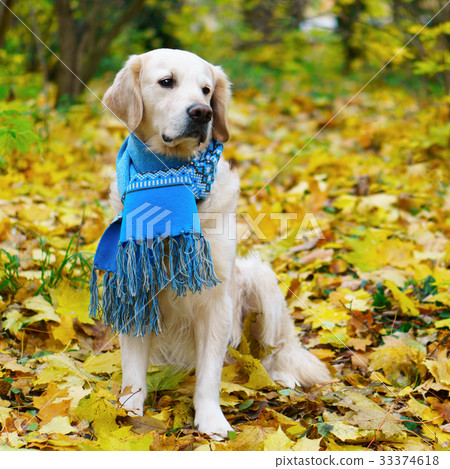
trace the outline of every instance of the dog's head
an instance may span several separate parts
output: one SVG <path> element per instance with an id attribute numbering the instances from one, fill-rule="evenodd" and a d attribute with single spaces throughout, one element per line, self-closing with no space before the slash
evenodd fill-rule
<path id="1" fill-rule="evenodd" d="M 198 149 L 202 149 L 212 136 L 220 142 L 227 142 L 229 135 L 226 113 L 230 97 L 230 84 L 221 67 L 211 65 L 193 53 L 171 49 L 158 49 L 144 54 L 131 56 L 106 93 L 103 101 L 106 107 L 125 123 L 130 131 L 134 131 L 153 151 L 162 154 L 189 157 Z"/>

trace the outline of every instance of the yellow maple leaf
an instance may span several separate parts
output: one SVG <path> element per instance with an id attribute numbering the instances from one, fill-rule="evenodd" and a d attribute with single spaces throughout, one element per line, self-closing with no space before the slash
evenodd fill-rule
<path id="1" fill-rule="evenodd" d="M 250 355 L 243 355 L 230 347 L 228 350 L 230 354 L 236 361 L 240 365 L 245 369 L 249 376 L 249 381 L 245 383 L 246 387 L 253 389 L 259 389 L 268 388 L 277 389 L 280 387 L 275 384 L 259 360 L 256 359 Z"/>
<path id="2" fill-rule="evenodd" d="M 6 238 L 12 226 L 11 220 L 9 216 L 6 215 L 4 211 L 0 209 L 0 241 L 4 241 Z M 36 210 L 33 211 L 36 213 Z"/>
<path id="3" fill-rule="evenodd" d="M 352 337 L 347 341 L 347 345 L 354 348 L 356 350 L 365 351 L 367 346 L 371 345 L 372 341 L 371 342 L 371 338 L 367 338 L 361 339 L 360 338 Z"/>
<path id="4" fill-rule="evenodd" d="M 450 364 L 448 360 L 441 358 L 437 360 L 425 360 L 424 364 L 433 376 L 437 383 L 443 384 L 445 386 L 450 390 Z"/>
<path id="5" fill-rule="evenodd" d="M 69 345 L 72 340 L 76 340 L 77 336 L 75 331 L 73 327 L 73 317 L 68 315 L 69 316 L 63 316 L 59 325 L 52 328 L 52 333 L 54 338 L 58 340 L 64 345 Z"/>
<path id="6" fill-rule="evenodd" d="M 0 446 L 9 446 L 13 448 L 20 448 L 26 445 L 27 443 L 25 439 L 20 436 L 19 435 L 17 431 L 10 431 L 8 432 L 2 432 L 0 435 Z"/>
<path id="7" fill-rule="evenodd" d="M 152 432 L 144 435 L 137 435 L 131 431 L 131 426 L 125 426 L 108 433 L 102 432 L 98 441 L 101 449 L 107 451 L 148 451 L 154 439 Z"/>
<path id="8" fill-rule="evenodd" d="M 331 440 L 327 445 L 326 450 L 329 451 L 375 451 L 371 448 L 368 448 L 365 446 L 353 444 L 348 444 L 350 445 L 338 443 L 335 441 Z M 311 440 L 314 441 L 316 440 Z"/>
<path id="9" fill-rule="evenodd" d="M 295 424 L 287 428 L 286 427 L 285 433 L 290 437 L 294 438 L 299 436 L 303 434 L 306 430 L 307 429 L 298 423 Z"/>
<path id="10" fill-rule="evenodd" d="M 349 214 L 353 212 L 357 203 L 358 199 L 356 196 L 349 194 L 345 194 L 338 197 L 337 197 L 333 204 L 333 206 L 339 209 L 340 209 L 342 214 Z"/>
<path id="11" fill-rule="evenodd" d="M 349 418 L 346 414 L 346 419 L 349 423 L 356 424 L 360 429 L 371 430 L 376 430 L 384 435 L 376 435 L 379 439 L 382 437 L 390 441 L 404 441 L 406 438 L 406 433 L 403 426 L 396 421 L 393 417 L 377 404 L 360 393 L 351 391 L 345 391 L 345 400 L 340 402 L 340 405 L 350 408 L 355 414 Z M 353 404 L 347 404 L 346 398 L 352 399 Z"/>
<path id="12" fill-rule="evenodd" d="M 39 320 L 60 322 L 59 316 L 55 313 L 55 309 L 53 307 L 42 295 L 37 295 L 39 296 L 30 297 L 25 300 L 23 304 L 25 308 L 39 313 L 23 321 L 27 324 L 31 323 L 41 321 Z"/>
<path id="13" fill-rule="evenodd" d="M 99 378 L 87 372 L 79 366 L 77 362 L 64 353 L 60 353 L 52 355 L 45 356 L 39 359 L 47 365 L 38 372 L 34 384 L 47 384 L 51 382 L 61 383 L 70 381 L 72 385 L 81 385 L 86 382 L 99 381 Z"/>
<path id="14" fill-rule="evenodd" d="M 59 388 L 57 384 L 53 382 L 50 382 L 47 387 L 45 391 L 39 396 L 33 397 L 33 405 L 38 409 L 40 409 L 51 404 L 52 403 L 56 403 L 62 400 L 67 398 L 67 388 Z"/>
<path id="15" fill-rule="evenodd" d="M 435 322 L 434 326 L 437 328 L 445 328 L 445 327 L 450 329 L 450 318 L 446 318 L 448 319 L 443 319 Z"/>
<path id="16" fill-rule="evenodd" d="M 191 402 L 184 402 L 182 401 L 175 405 L 173 409 L 173 413 L 174 419 L 173 428 L 179 428 L 186 427 L 186 425 L 190 425 L 194 426 L 194 416 L 192 411 Z M 237 399 L 236 397 L 236 401 L 240 401 Z"/>
<path id="17" fill-rule="evenodd" d="M 445 305 L 450 307 L 450 292 L 445 291 L 447 292 L 442 292 L 435 295 L 429 298 L 428 301 L 440 302 L 441 303 Z"/>
<path id="18" fill-rule="evenodd" d="M 422 426 L 424 436 L 429 438 L 434 441 L 436 441 L 440 444 L 446 447 L 447 450 L 450 439 L 450 434 L 441 429 L 439 426 L 430 423 L 426 423 L 428 424 Z"/>
<path id="19" fill-rule="evenodd" d="M 84 369 L 90 373 L 99 374 L 104 373 L 108 373 L 110 374 L 116 371 L 120 371 L 121 355 L 119 350 L 111 352 L 104 352 L 97 355 L 92 355 L 87 358 L 84 363 Z"/>
<path id="20" fill-rule="evenodd" d="M 60 282 L 57 287 L 50 292 L 51 294 L 52 300 L 56 306 L 56 312 L 62 316 L 71 315 L 73 319 L 76 318 L 81 322 L 87 324 L 94 324 L 94 320 L 89 317 L 90 292 L 86 289 L 80 290 L 73 288 L 67 280 Z"/>
<path id="21" fill-rule="evenodd" d="M 301 438 L 292 446 L 292 451 L 319 451 L 320 449 L 320 443 L 322 440 L 322 438 L 315 439 Z"/>
<path id="22" fill-rule="evenodd" d="M 285 451 L 290 449 L 292 445 L 292 441 L 287 437 L 280 427 L 278 427 L 278 430 L 267 437 L 264 441 L 263 445 L 264 451 Z"/>
<path id="23" fill-rule="evenodd" d="M 326 329 L 320 333 L 320 337 L 319 340 L 321 344 L 329 344 L 336 347 L 341 348 L 347 343 L 349 337 L 344 327 L 337 326 L 327 330 Z"/>
<path id="24" fill-rule="evenodd" d="M 69 416 L 55 416 L 50 422 L 44 425 L 40 429 L 40 433 L 44 433 L 49 434 L 56 433 L 65 434 L 74 433 L 78 431 L 78 429 L 70 424 Z"/>
<path id="25" fill-rule="evenodd" d="M 388 280 L 384 282 L 387 287 L 391 290 L 392 294 L 398 303 L 403 313 L 409 316 L 419 316 L 419 311 L 412 300 L 404 293 L 399 289 L 393 281 Z"/>
<path id="26" fill-rule="evenodd" d="M 340 325 L 344 326 L 350 318 L 350 313 L 341 306 L 335 306 L 327 301 L 323 301 L 315 307 L 304 310 L 304 314 L 308 316 L 304 321 L 312 324 L 312 328 L 316 329 L 320 328 L 326 330 L 333 329 L 335 325 Z"/>
<path id="27" fill-rule="evenodd" d="M 239 393 L 237 392 L 245 393 L 247 397 L 251 397 L 256 396 L 259 394 L 256 390 L 250 388 L 239 384 L 227 381 L 221 381 L 220 387 L 221 391 L 228 393 Z"/>
<path id="28" fill-rule="evenodd" d="M 29 365 L 28 364 L 24 365 L 21 364 L 17 362 L 17 359 L 13 358 L 10 359 L 5 362 L 3 362 L 3 369 L 13 371 L 18 371 L 24 373 L 31 373 L 32 371 Z"/>
<path id="29" fill-rule="evenodd" d="M 408 407 L 411 411 L 414 416 L 418 416 L 423 420 L 433 420 L 433 424 L 439 425 L 443 423 L 444 419 L 438 411 L 417 401 L 414 397 L 411 396 L 407 403 Z"/>
<path id="30" fill-rule="evenodd" d="M 102 388 L 99 388 L 80 401 L 77 407 L 77 415 L 80 419 L 84 419 L 91 423 L 95 431 L 96 436 L 105 435 L 119 429 L 119 425 L 115 422 L 118 415 L 126 415 L 125 411 L 117 405 L 117 397 L 107 390 Z"/>
<path id="31" fill-rule="evenodd" d="M 241 425 L 241 433 L 237 434 L 236 438 L 229 441 L 228 446 L 229 450 L 250 451 L 259 450 L 263 449 L 264 442 L 268 436 L 277 431 L 271 427 L 265 427 L 250 425 Z"/>
<path id="32" fill-rule="evenodd" d="M 389 381 L 392 384 L 403 387 L 415 383 L 420 373 L 420 366 L 426 356 L 421 351 L 416 348 L 406 345 L 402 340 L 395 344 L 391 339 L 391 342 L 379 347 L 372 352 L 370 356 L 370 368 L 374 370 L 382 370 L 384 375 Z"/>
<path id="33" fill-rule="evenodd" d="M 353 291 L 348 288 L 339 288 L 337 291 L 330 293 L 329 298 L 331 303 L 337 306 L 341 306 L 342 303 L 347 308 L 356 311 L 365 311 L 370 309 L 372 301 L 372 297 L 370 293 L 362 289 L 357 290 Z"/>
<path id="34" fill-rule="evenodd" d="M 342 422 L 333 422 L 330 432 L 340 440 L 344 442 L 350 442 L 357 443 L 368 442 L 372 440 L 376 432 L 372 430 L 362 430 L 355 426 L 353 426 L 341 421 Z M 324 421 L 328 422 L 324 416 Z"/>
<path id="35" fill-rule="evenodd" d="M 0 406 L 0 422 L 2 426 L 3 429 L 7 418 L 9 418 L 13 410 L 13 409 L 5 407 L 1 405 Z"/>
<path id="36" fill-rule="evenodd" d="M 23 306 L 27 309 L 36 313 L 32 315 L 22 313 L 21 309 L 16 306 L 12 305 L 6 310 L 2 324 L 2 328 L 9 331 L 16 336 L 22 327 L 41 321 L 52 321 L 57 323 L 61 323 L 61 318 L 56 314 L 53 306 L 49 303 L 40 295 L 28 298 L 23 302 Z"/>
<path id="37" fill-rule="evenodd" d="M 342 255 L 342 258 L 350 264 L 354 265 L 364 272 L 368 272 L 379 269 L 385 265 L 384 255 L 382 253 L 382 249 L 389 233 L 382 230 L 375 231 L 369 231 L 363 239 L 355 238 L 350 238 L 346 239 L 346 245 L 352 249 L 352 251 Z"/>

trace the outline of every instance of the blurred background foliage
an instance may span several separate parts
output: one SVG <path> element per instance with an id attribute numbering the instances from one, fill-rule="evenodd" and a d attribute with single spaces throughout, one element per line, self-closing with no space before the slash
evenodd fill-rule
<path id="1" fill-rule="evenodd" d="M 293 90 L 297 87 L 327 96 L 339 94 L 354 81 L 361 83 L 369 79 L 430 19 L 445 5 L 446 0 L 245 0 L 57 0 L 3 0 L 0 4 L 0 100 L 35 98 L 43 89 L 50 97 L 50 103 L 70 103 L 84 91 L 84 86 L 68 68 L 96 90 L 95 80 L 120 69 L 128 55 L 141 53 L 159 47 L 182 48 L 197 53 L 211 62 L 223 65 L 237 89 L 253 87 L 269 91 Z M 394 86 L 405 86 L 418 95 L 438 95 L 450 92 L 450 28 L 448 6 L 387 67 L 382 78 Z M 9 7 L 28 26 L 29 30 L 10 12 Z M 44 46 L 32 33 L 43 40 Z M 63 65 L 52 52 L 61 58 Z"/>
<path id="2" fill-rule="evenodd" d="M 48 120 L 51 112 L 60 119 L 77 113 L 75 105 L 89 104 L 81 113 L 99 114 L 102 109 L 100 98 L 129 55 L 163 47 L 187 49 L 215 64 L 221 64 L 229 75 L 236 91 L 242 90 L 271 102 L 278 101 L 287 115 L 294 115 L 304 105 L 303 98 L 312 99 L 315 105 L 326 106 L 339 99 L 347 99 L 376 75 L 371 86 L 405 90 L 419 102 L 423 100 L 446 107 L 444 96 L 450 92 L 450 37 L 449 4 L 444 8 L 445 0 L 196 0 L 21 0 L 0 0 L 0 172 L 4 172 L 30 149 L 42 155 L 49 130 Z M 422 27 L 433 18 L 428 27 Z"/>

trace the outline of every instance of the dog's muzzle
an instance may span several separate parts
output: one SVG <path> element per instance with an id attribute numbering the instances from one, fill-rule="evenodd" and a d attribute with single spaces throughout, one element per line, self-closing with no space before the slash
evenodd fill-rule
<path id="1" fill-rule="evenodd" d="M 212 118 L 212 110 L 209 106 L 202 104 L 194 104 L 186 109 L 188 117 L 187 124 L 182 135 L 183 138 L 189 138 L 198 139 L 200 144 L 206 140 L 209 128 L 210 123 Z"/>

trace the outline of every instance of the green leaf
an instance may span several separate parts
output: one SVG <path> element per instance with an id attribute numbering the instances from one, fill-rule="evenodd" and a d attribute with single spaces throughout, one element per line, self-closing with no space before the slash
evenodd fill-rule
<path id="1" fill-rule="evenodd" d="M 372 295 L 373 303 L 373 307 L 382 309 L 380 308 L 386 309 L 391 307 L 391 304 L 384 292 L 383 286 L 381 283 L 377 283 L 376 287 L 377 291 Z"/>
<path id="2" fill-rule="evenodd" d="M 412 431 L 417 428 L 417 423 L 416 423 L 409 421 L 404 421 L 411 419 L 408 417 L 403 415 L 399 418 L 404 422 L 402 422 L 408 430 Z"/>
<path id="3" fill-rule="evenodd" d="M 37 421 L 33 421 L 35 422 L 31 422 L 28 426 L 28 428 L 27 426 L 28 431 L 36 431 L 38 427 L 38 425 L 39 425 Z"/>
<path id="4" fill-rule="evenodd" d="M 333 426 L 326 423 L 318 423 L 317 426 L 318 433 L 324 437 L 327 437 L 330 431 L 333 430 Z"/>
<path id="5" fill-rule="evenodd" d="M 163 365 L 159 366 L 152 366 L 147 375 L 147 386 L 149 392 L 155 392 L 163 390 L 170 390 L 177 389 L 180 383 L 188 377 L 189 373 L 178 366 L 172 365 Z"/>
<path id="6" fill-rule="evenodd" d="M 238 406 L 239 410 L 244 410 L 252 406 L 254 402 L 254 400 L 252 399 L 248 399 Z"/>

